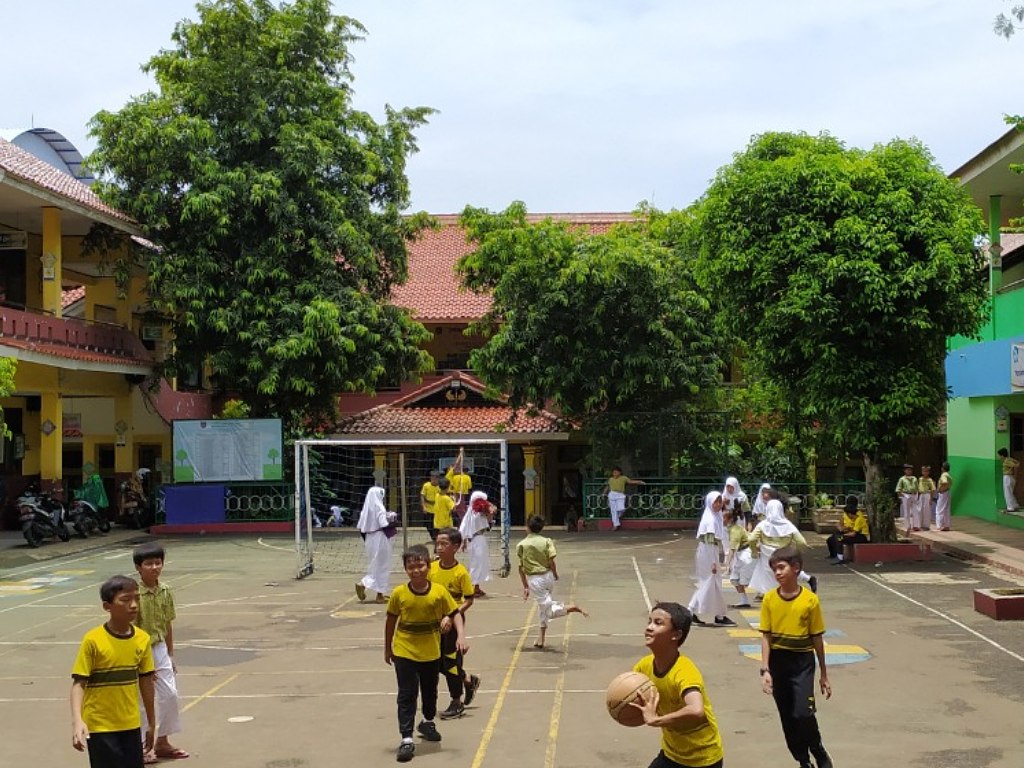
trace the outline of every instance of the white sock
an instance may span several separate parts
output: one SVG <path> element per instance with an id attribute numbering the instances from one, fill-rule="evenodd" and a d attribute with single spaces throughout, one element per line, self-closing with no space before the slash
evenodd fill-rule
<path id="1" fill-rule="evenodd" d="M 403 737 L 402 739 L 402 743 L 413 743 L 413 738 L 411 737 Z"/>

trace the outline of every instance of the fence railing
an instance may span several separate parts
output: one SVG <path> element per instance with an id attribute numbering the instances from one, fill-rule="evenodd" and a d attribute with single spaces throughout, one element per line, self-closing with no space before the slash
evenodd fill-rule
<path id="1" fill-rule="evenodd" d="M 708 492 L 722 489 L 722 480 L 718 478 L 648 479 L 644 485 L 627 485 L 626 511 L 631 518 L 697 520 L 703 510 L 703 499 Z M 864 481 L 849 481 L 828 483 L 772 483 L 782 494 L 784 503 L 791 515 L 803 522 L 811 522 L 815 508 L 842 507 L 848 495 L 857 495 L 859 503 L 863 505 Z M 586 481 L 583 490 L 584 517 L 590 519 L 609 517 L 607 498 L 603 492 L 605 481 Z M 761 482 L 745 483 L 744 491 L 752 498 L 760 486 Z"/>
<path id="2" fill-rule="evenodd" d="M 288 521 L 294 519 L 294 484 L 281 482 L 221 483 L 226 488 L 224 496 L 224 522 Z M 161 523 L 166 521 L 165 499 L 162 486 L 156 497 L 156 522 Z"/>

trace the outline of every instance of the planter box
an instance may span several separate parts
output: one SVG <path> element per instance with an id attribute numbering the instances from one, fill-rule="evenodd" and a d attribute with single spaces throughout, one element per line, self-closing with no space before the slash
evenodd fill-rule
<path id="1" fill-rule="evenodd" d="M 818 533 L 830 534 L 836 532 L 840 527 L 843 514 L 843 509 L 835 507 L 822 507 L 814 510 L 813 515 L 813 529 Z"/>
<path id="2" fill-rule="evenodd" d="M 978 612 L 997 620 L 1024 620 L 1024 589 L 976 589 L 974 593 L 974 609 Z"/>
<path id="3" fill-rule="evenodd" d="M 932 553 L 930 544 L 923 542 L 870 543 L 847 544 L 845 548 L 845 559 L 849 562 L 865 563 L 926 561 L 932 559 Z"/>

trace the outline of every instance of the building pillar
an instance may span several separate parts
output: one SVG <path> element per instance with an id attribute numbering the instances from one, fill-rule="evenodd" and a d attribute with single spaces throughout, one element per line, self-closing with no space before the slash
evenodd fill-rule
<path id="1" fill-rule="evenodd" d="M 1001 195 L 989 195 L 989 230 L 990 288 L 990 316 L 991 340 L 998 339 L 995 296 L 1002 286 L 1002 267 L 1001 256 L 1002 252 L 1001 237 Z"/>
<path id="2" fill-rule="evenodd" d="M 60 392 L 42 392 L 41 397 L 40 422 L 40 486 L 42 491 L 55 493 L 63 490 L 62 466 L 63 462 L 63 411 L 62 398 Z"/>
<path id="3" fill-rule="evenodd" d="M 544 505 L 543 484 L 541 473 L 543 456 L 541 447 L 535 446 L 523 446 L 524 462 L 524 507 L 525 519 L 527 523 L 532 515 L 541 515 L 546 522 L 550 522 Z"/>
<path id="4" fill-rule="evenodd" d="M 120 392 L 114 397 L 115 465 L 116 485 L 128 478 L 135 468 L 134 433 L 132 421 L 133 410 L 131 392 L 131 388 L 125 383 Z"/>
<path id="5" fill-rule="evenodd" d="M 42 212 L 43 221 L 42 234 L 42 254 L 40 258 L 42 269 L 42 309 L 56 317 L 62 317 L 62 250 L 61 209 L 54 207 L 43 207 Z"/>

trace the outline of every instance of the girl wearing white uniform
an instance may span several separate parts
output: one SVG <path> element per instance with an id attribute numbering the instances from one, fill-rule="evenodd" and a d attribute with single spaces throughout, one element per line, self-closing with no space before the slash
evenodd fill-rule
<path id="1" fill-rule="evenodd" d="M 737 517 L 738 522 L 742 525 L 746 526 L 747 518 L 747 514 L 750 508 L 749 499 L 741 487 L 737 478 L 731 476 L 726 479 L 722 493 L 723 505 L 723 510 L 732 510 Z"/>
<path id="2" fill-rule="evenodd" d="M 734 622 L 726 616 L 726 606 L 719 569 L 720 552 L 726 537 L 722 514 L 722 494 L 713 490 L 705 498 L 705 504 L 697 534 L 697 548 L 695 558 L 695 569 L 699 584 L 688 605 L 695 624 L 706 625 L 710 623 L 700 620 L 699 614 L 714 616 L 714 625 L 725 626 L 736 626 Z"/>
<path id="3" fill-rule="evenodd" d="M 805 538 L 793 523 L 786 519 L 782 502 L 773 498 L 767 504 L 766 519 L 757 525 L 750 535 L 751 544 L 756 545 L 759 553 L 749 585 L 749 590 L 760 596 L 779 586 L 769 562 L 771 555 L 779 548 L 793 544 L 804 550 L 808 546 Z M 817 580 L 802 570 L 797 580 L 806 583 L 816 592 Z"/>
<path id="4" fill-rule="evenodd" d="M 365 600 L 367 589 L 377 592 L 376 602 L 381 603 L 385 602 L 389 587 L 392 547 L 389 532 L 393 535 L 394 529 L 393 524 L 397 518 L 396 514 L 387 511 L 384 502 L 384 488 L 374 485 L 367 492 L 356 529 L 363 535 L 367 561 L 366 573 L 361 580 L 355 584 L 355 591 L 360 601 Z"/>
<path id="5" fill-rule="evenodd" d="M 763 483 L 759 488 L 752 507 L 753 526 L 765 519 L 767 512 L 767 503 L 769 498 L 765 492 L 771 488 L 770 483 Z"/>
<path id="6" fill-rule="evenodd" d="M 491 580 L 488 538 L 486 532 L 492 525 L 496 507 L 488 501 L 487 494 L 481 491 L 474 491 L 470 497 L 466 513 L 459 525 L 459 530 L 463 538 L 463 548 L 468 554 L 468 568 L 475 590 L 474 597 L 487 595 L 481 588 L 482 583 Z"/>

